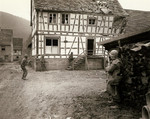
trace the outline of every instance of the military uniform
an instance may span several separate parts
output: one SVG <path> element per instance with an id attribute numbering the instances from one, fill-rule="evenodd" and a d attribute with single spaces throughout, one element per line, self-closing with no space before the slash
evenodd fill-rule
<path id="1" fill-rule="evenodd" d="M 22 79 L 26 79 L 26 77 L 28 73 L 26 67 L 25 67 L 28 63 L 26 58 L 23 58 L 21 63 L 21 67 L 23 71 Z"/>
<path id="2" fill-rule="evenodd" d="M 43 56 L 42 56 L 40 60 L 41 66 L 41 71 L 46 71 L 45 60 Z"/>
<path id="3" fill-rule="evenodd" d="M 118 58 L 111 61 L 113 62 L 110 64 L 111 65 L 106 67 L 106 71 L 107 71 L 109 75 L 108 76 L 107 89 L 108 93 L 112 96 L 113 100 L 113 101 L 120 102 L 119 90 L 119 86 L 121 79 L 121 75 L 120 71 L 121 67 L 121 62 Z"/>

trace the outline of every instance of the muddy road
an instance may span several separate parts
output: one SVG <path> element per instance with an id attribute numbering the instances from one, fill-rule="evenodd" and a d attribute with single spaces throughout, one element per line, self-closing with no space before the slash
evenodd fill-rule
<path id="1" fill-rule="evenodd" d="M 21 79 L 22 72 L 18 64 L 6 64 L 0 66 L 0 119 L 138 119 L 141 114 L 137 111 L 131 108 L 127 107 L 116 108 L 112 108 L 111 104 L 108 103 L 108 95 L 103 92 L 106 87 L 106 76 L 104 72 L 99 70 L 89 71 L 65 71 L 56 70 L 41 72 L 36 72 L 30 68 L 27 69 L 29 73 L 26 80 Z"/>

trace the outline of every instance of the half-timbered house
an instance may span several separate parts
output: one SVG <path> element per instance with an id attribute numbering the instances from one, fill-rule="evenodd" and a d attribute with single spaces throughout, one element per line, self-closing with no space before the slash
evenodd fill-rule
<path id="1" fill-rule="evenodd" d="M 13 38 L 13 59 L 16 61 L 20 59 L 23 53 L 22 54 L 23 48 L 23 38 Z"/>
<path id="2" fill-rule="evenodd" d="M 77 69 L 79 65 L 89 69 L 98 69 L 103 68 L 102 63 L 103 62 L 102 57 L 104 53 L 104 48 L 98 44 L 99 42 L 107 40 L 111 37 L 116 36 L 119 34 L 124 32 L 124 28 L 126 25 L 126 19 L 127 13 L 123 10 L 121 6 L 117 0 L 43 0 L 31 0 L 31 15 L 32 37 L 32 56 L 35 57 L 35 63 L 34 65 L 36 70 L 38 70 L 38 62 L 40 57 L 43 55 L 46 61 L 46 65 L 47 69 L 66 69 L 68 66 L 68 69 L 73 69 L 71 68 Z M 81 64 L 82 60 L 86 63 Z M 71 55 L 72 58 L 68 59 Z M 69 61 L 72 63 L 70 65 Z"/>

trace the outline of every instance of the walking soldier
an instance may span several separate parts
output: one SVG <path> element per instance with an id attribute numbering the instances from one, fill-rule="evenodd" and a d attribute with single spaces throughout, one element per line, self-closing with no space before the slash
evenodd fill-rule
<path id="1" fill-rule="evenodd" d="M 26 53 L 25 55 L 21 62 L 21 67 L 23 71 L 22 79 L 25 80 L 26 80 L 26 77 L 28 73 L 26 67 L 26 66 L 28 63 L 27 58 L 28 60 L 28 57 Z"/>
<path id="2" fill-rule="evenodd" d="M 45 60 L 43 54 L 41 58 L 40 58 L 41 70 L 42 71 L 46 71 Z"/>

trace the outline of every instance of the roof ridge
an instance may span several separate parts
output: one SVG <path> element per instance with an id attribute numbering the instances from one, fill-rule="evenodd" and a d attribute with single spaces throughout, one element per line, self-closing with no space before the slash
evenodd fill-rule
<path id="1" fill-rule="evenodd" d="M 127 15 L 127 12 L 123 9 L 121 5 L 118 1 L 119 0 L 76 0 L 76 2 L 72 2 L 75 0 L 54 0 L 56 1 L 52 0 L 34 0 L 35 5 L 35 9 L 39 10 L 42 9 L 40 10 L 51 11 L 58 11 L 75 12 L 91 13 L 106 14 L 112 14 L 116 15 L 125 16 Z M 66 3 L 68 3 L 67 7 L 66 5 L 65 7 Z M 69 7 L 70 4 L 73 7 Z M 58 4 L 54 4 L 57 2 L 58 2 Z M 113 4 L 108 4 L 111 3 Z"/>
<path id="2" fill-rule="evenodd" d="M 137 10 L 129 9 L 123 9 L 126 11 L 132 11 L 139 12 L 143 12 L 150 13 L 150 11 Z"/>

